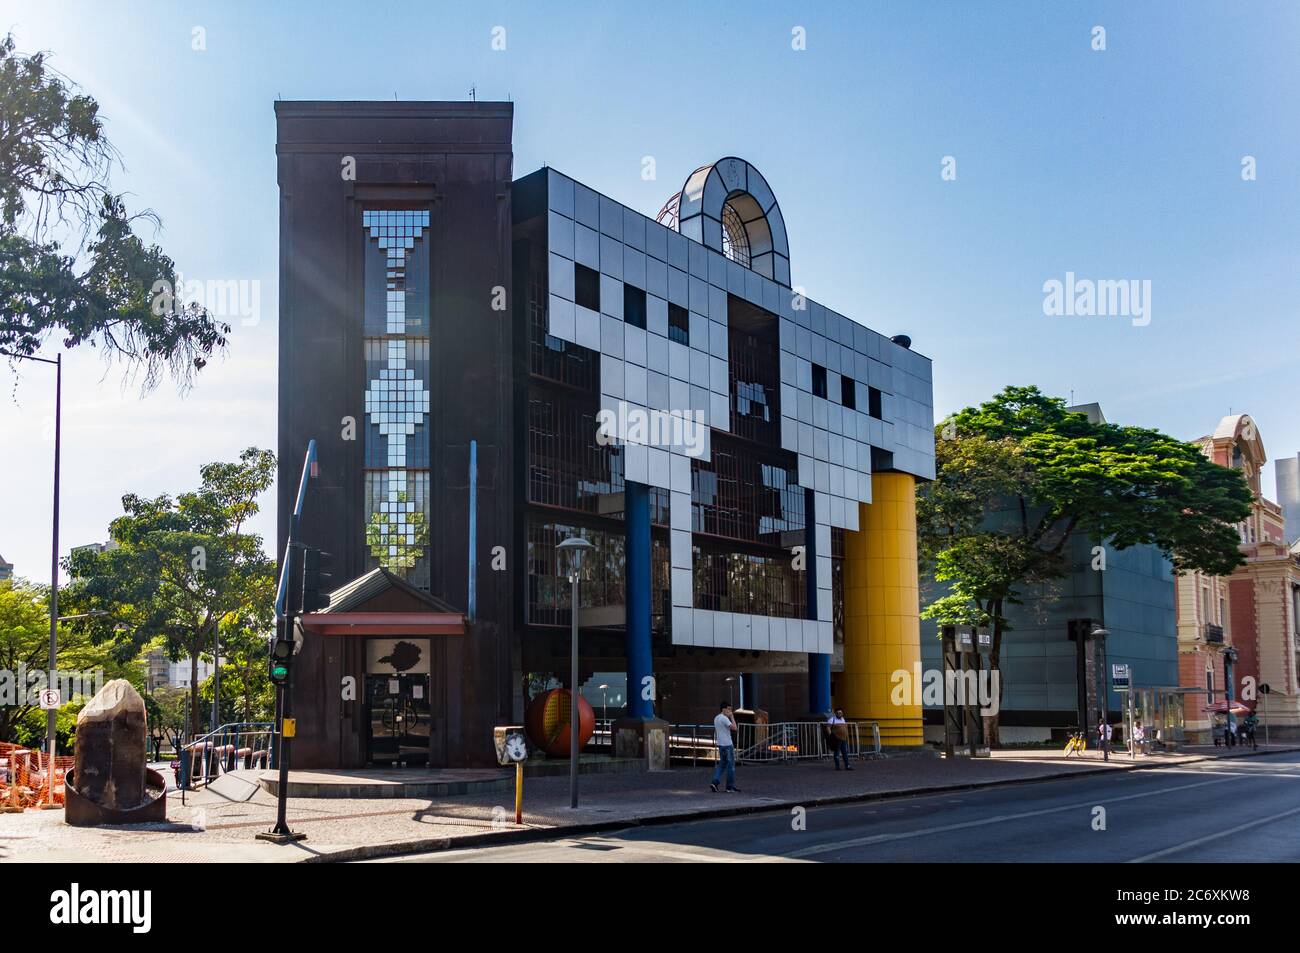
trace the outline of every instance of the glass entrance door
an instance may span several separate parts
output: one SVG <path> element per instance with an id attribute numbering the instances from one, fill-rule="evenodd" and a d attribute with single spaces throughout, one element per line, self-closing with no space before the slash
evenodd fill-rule
<path id="1" fill-rule="evenodd" d="M 367 722 L 368 728 L 367 761 L 378 766 L 423 766 L 429 763 L 430 728 L 429 676 L 425 674 L 368 674 L 366 679 Z"/>

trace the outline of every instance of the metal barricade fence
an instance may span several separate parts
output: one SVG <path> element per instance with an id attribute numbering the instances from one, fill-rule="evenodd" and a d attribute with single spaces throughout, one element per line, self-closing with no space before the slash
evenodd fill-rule
<path id="1" fill-rule="evenodd" d="M 717 760 L 717 753 L 713 724 L 671 724 L 669 730 L 668 744 L 670 760 L 686 761 L 688 758 L 693 766 L 702 761 L 709 762 Z"/>
<path id="2" fill-rule="evenodd" d="M 181 747 L 177 764 L 177 786 L 182 792 L 196 788 L 229 771 L 242 769 L 275 767 L 277 733 L 272 722 L 227 724 Z"/>
<path id="3" fill-rule="evenodd" d="M 825 722 L 808 722 L 740 723 L 734 740 L 737 761 L 741 763 L 755 763 L 832 758 L 833 752 L 825 733 L 827 727 Z M 717 760 L 713 725 L 679 725 L 671 725 L 669 744 L 671 756 L 678 760 L 690 759 L 692 764 Z M 877 722 L 850 722 L 844 725 L 849 756 L 859 759 L 878 757 L 881 752 L 879 727 Z"/>

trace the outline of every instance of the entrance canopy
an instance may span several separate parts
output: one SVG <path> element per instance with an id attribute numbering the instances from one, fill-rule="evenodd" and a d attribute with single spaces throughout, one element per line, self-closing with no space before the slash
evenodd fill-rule
<path id="1" fill-rule="evenodd" d="M 370 571 L 331 593 L 329 605 L 320 611 L 301 615 L 301 625 L 306 632 L 324 636 L 383 636 L 387 637 L 465 635 L 465 615 L 453 606 L 413 586 L 382 567 Z"/>

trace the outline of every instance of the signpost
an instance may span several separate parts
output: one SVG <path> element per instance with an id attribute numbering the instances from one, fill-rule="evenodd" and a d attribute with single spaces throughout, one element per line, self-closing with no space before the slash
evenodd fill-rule
<path id="1" fill-rule="evenodd" d="M 56 734 L 55 730 L 49 730 L 49 748 L 47 772 L 49 788 L 47 807 L 51 809 L 55 807 L 54 800 L 56 749 Z M 49 721 L 52 726 L 55 722 L 56 713 L 61 703 L 60 693 L 57 689 L 47 688 L 41 690 L 39 694 L 39 704 L 41 709 L 49 712 Z"/>
<path id="2" fill-rule="evenodd" d="M 1112 681 L 1113 689 L 1118 692 L 1128 692 L 1130 685 L 1130 666 L 1126 663 L 1112 663 Z"/>
<path id="3" fill-rule="evenodd" d="M 960 659 L 960 672 L 956 674 L 959 688 L 960 707 L 963 714 L 963 734 L 970 758 L 989 756 L 990 752 L 984 737 L 979 684 L 984 668 L 982 653 L 991 650 L 991 635 L 982 629 L 958 629 L 955 633 L 956 648 Z"/>
<path id="4" fill-rule="evenodd" d="M 1136 742 L 1134 736 L 1134 723 L 1133 696 L 1131 690 L 1131 675 L 1130 666 L 1126 663 L 1112 663 L 1112 684 L 1113 690 L 1124 695 L 1125 733 L 1125 739 L 1129 748 L 1131 760 L 1136 757 Z"/>
<path id="5" fill-rule="evenodd" d="M 506 766 L 513 764 L 516 770 L 515 823 L 522 824 L 523 772 L 523 765 L 527 758 L 527 745 L 525 732 L 523 726 L 499 726 L 494 728 L 494 744 L 499 765 Z"/>
<path id="6" fill-rule="evenodd" d="M 1263 698 L 1263 706 L 1265 743 L 1266 749 L 1269 745 L 1268 721 L 1267 710 L 1267 698 L 1271 691 L 1271 686 L 1267 683 L 1261 683 L 1258 690 Z"/>

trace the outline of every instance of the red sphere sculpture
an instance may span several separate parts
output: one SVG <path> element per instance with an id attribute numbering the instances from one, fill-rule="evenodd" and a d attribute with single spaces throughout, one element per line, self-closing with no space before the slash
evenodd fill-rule
<path id="1" fill-rule="evenodd" d="M 568 689 L 556 688 L 538 695 L 528 706 L 525 716 L 525 725 L 529 738 L 535 746 L 552 756 L 565 757 L 570 756 L 571 726 L 571 694 Z M 595 730 L 594 710 L 587 700 L 578 695 L 579 723 L 579 751 L 591 739 Z"/>

